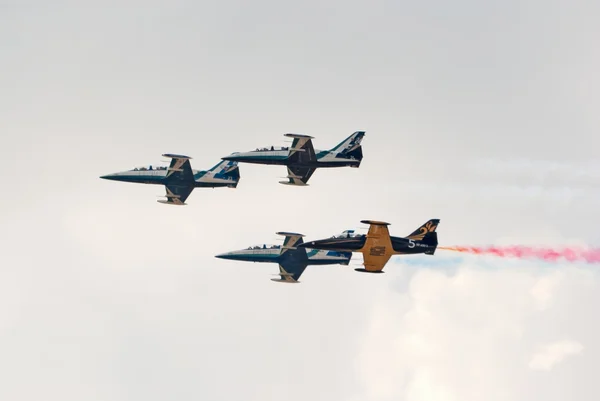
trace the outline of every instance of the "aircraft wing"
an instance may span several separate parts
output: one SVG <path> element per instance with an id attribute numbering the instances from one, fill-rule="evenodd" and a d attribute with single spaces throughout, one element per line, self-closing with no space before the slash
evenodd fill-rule
<path id="1" fill-rule="evenodd" d="M 193 172 L 191 166 L 190 161 L 191 157 L 186 156 L 182 155 L 168 154 L 163 154 L 164 157 L 172 158 L 170 165 L 167 170 L 166 178 L 170 181 L 176 181 L 189 182 L 194 180 Z"/>
<path id="2" fill-rule="evenodd" d="M 290 185 L 306 186 L 308 181 L 316 169 L 315 168 L 289 166 L 287 167 L 288 173 L 287 177 L 289 181 L 279 181 L 283 184 Z"/>
<path id="3" fill-rule="evenodd" d="M 305 163 L 314 162 L 317 160 L 314 148 L 312 142 L 312 137 L 306 135 L 289 133 L 284 135 L 288 137 L 294 138 L 292 145 L 289 150 L 288 158 L 291 162 L 300 164 Z"/>
<path id="4" fill-rule="evenodd" d="M 284 242 L 281 250 L 280 255 L 282 255 L 288 251 L 294 251 L 299 250 L 297 246 L 303 243 L 303 239 L 304 235 L 303 234 L 287 232 L 278 232 L 275 234 L 285 236 Z M 305 252 L 302 248 L 300 254 L 305 254 Z"/>
<path id="5" fill-rule="evenodd" d="M 366 236 L 366 241 L 362 251 L 365 270 L 369 272 L 381 272 L 393 253 L 393 249 L 388 228 L 389 223 L 377 221 L 364 220 L 360 223 L 370 224 L 369 230 Z"/>
<path id="6" fill-rule="evenodd" d="M 287 264 L 280 263 L 279 268 L 280 272 L 279 273 L 280 279 L 271 279 L 272 281 L 279 282 L 295 283 L 299 283 L 299 279 L 302 274 L 307 267 L 307 263 L 303 263 Z"/>
<path id="7" fill-rule="evenodd" d="M 272 279 L 272 281 L 281 282 L 297 283 L 300 277 L 308 265 L 308 257 L 305 249 L 297 247 L 302 244 L 304 235 L 296 233 L 282 232 L 277 232 L 276 234 L 285 236 L 284 242 L 281 248 L 279 266 L 279 279 Z"/>
<path id="8" fill-rule="evenodd" d="M 165 186 L 166 192 L 166 200 L 158 200 L 159 203 L 178 205 L 185 205 L 185 201 L 193 190 L 195 188 L 192 186 L 174 185 L 170 184 Z"/>

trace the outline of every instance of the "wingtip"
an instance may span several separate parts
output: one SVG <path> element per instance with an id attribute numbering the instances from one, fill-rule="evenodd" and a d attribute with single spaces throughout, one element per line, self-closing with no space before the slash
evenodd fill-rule
<path id="1" fill-rule="evenodd" d="M 372 220 L 361 220 L 360 222 L 364 224 L 375 225 L 380 225 L 387 226 L 392 224 L 387 222 L 382 221 Z"/>
<path id="2" fill-rule="evenodd" d="M 310 185 L 306 183 L 292 183 L 288 181 L 279 181 L 280 184 L 285 185 L 300 187 L 306 187 Z"/>
<path id="3" fill-rule="evenodd" d="M 186 203 L 179 203 L 171 202 L 167 200 L 158 199 L 157 202 L 163 204 L 171 205 L 176 206 L 185 206 L 188 204 Z"/>
<path id="4" fill-rule="evenodd" d="M 281 231 L 282 232 L 276 232 L 277 235 L 288 236 L 296 236 L 305 237 L 305 235 L 300 233 L 289 232 L 285 232 Z"/>
<path id="5" fill-rule="evenodd" d="M 187 159 L 191 159 L 193 158 L 185 155 L 173 154 L 169 153 L 165 153 L 161 155 L 164 157 L 171 158 Z"/>
<path id="6" fill-rule="evenodd" d="M 314 139 L 314 137 L 308 135 L 296 133 L 287 133 L 283 135 L 287 137 L 308 138 L 309 139 Z"/>

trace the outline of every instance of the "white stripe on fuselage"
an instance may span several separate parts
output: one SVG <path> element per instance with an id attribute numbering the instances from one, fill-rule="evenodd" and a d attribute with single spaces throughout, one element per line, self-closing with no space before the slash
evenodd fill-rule
<path id="1" fill-rule="evenodd" d="M 259 256 L 279 256 L 281 249 L 279 248 L 260 248 L 258 249 L 247 249 L 236 251 L 229 252 L 230 255 Z M 319 250 L 319 252 L 309 257 L 309 261 L 344 261 L 349 258 L 337 255 L 326 255 L 330 251 L 324 250 Z M 313 249 L 305 248 L 308 254 Z"/>
<path id="2" fill-rule="evenodd" d="M 130 170 L 132 171 L 127 171 L 116 173 L 115 176 L 136 176 L 141 178 L 146 177 L 150 177 L 165 178 L 168 170 Z M 195 182 L 202 183 L 220 183 L 227 184 L 236 181 L 231 178 L 214 178 L 215 173 L 211 171 L 207 171 L 203 176 L 195 180 Z M 196 170 L 191 170 L 194 176 L 198 175 L 202 171 Z"/>
<path id="3" fill-rule="evenodd" d="M 313 261 L 314 260 L 333 261 L 337 260 L 341 261 L 345 261 L 349 258 L 337 255 L 327 255 L 328 250 L 321 250 L 316 254 L 314 255 L 309 257 L 309 260 Z M 307 248 L 307 252 L 309 252 L 312 250 L 309 248 Z"/>
<path id="4" fill-rule="evenodd" d="M 169 170 L 129 170 L 131 171 L 126 171 L 113 174 L 116 176 L 127 176 L 150 177 L 165 177 L 168 171 Z"/>
<path id="5" fill-rule="evenodd" d="M 224 178 L 216 178 L 214 177 L 215 173 L 211 171 L 207 171 L 203 176 L 195 180 L 195 182 L 200 183 L 221 183 L 226 184 L 231 183 L 236 181 L 232 178 L 234 177 Z M 194 171 L 194 175 L 199 172 L 198 171 Z"/>
<path id="6" fill-rule="evenodd" d="M 273 150 L 275 151 L 267 150 L 263 150 L 261 151 L 255 151 L 236 153 L 235 156 L 242 157 L 261 157 L 277 159 L 286 159 L 289 155 L 289 151 Z M 335 162 L 346 163 L 350 160 L 355 160 L 351 158 L 340 157 L 336 157 L 338 154 L 338 152 L 329 152 L 329 151 L 322 156 L 318 158 L 318 162 Z M 322 150 L 314 149 L 316 155 L 322 152 Z M 358 160 L 355 161 L 358 163 Z"/>
<path id="7" fill-rule="evenodd" d="M 359 162 L 357 159 L 342 157 L 337 157 L 335 156 L 339 153 L 333 152 L 329 152 L 324 155 L 317 160 L 320 162 L 330 162 L 328 163 L 334 162 L 347 163 L 350 159 L 350 161 L 354 160 L 358 163 Z"/>

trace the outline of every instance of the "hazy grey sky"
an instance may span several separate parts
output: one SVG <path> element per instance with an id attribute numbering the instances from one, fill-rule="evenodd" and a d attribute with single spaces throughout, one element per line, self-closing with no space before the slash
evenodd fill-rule
<path id="1" fill-rule="evenodd" d="M 600 149 L 600 53 L 598 49 L 600 3 L 593 1 L 507 1 L 494 3 L 440 0 L 424 2 L 389 1 L 121 2 L 0 2 L 0 128 L 4 158 L 4 195 L 0 199 L 0 237 L 4 262 L 0 271 L 0 399 L 14 401 L 197 400 L 550 401 L 598 399 L 600 267 L 467 257 L 440 251 L 433 257 L 392 258 L 383 275 L 365 275 L 342 266 L 308 267 L 299 286 L 282 285 L 269 281 L 277 266 L 217 260 L 213 255 L 257 243 L 276 241 L 275 231 L 297 231 L 316 239 L 360 226 L 361 218 L 390 221 L 392 235 L 406 235 L 430 218 L 440 218 L 439 237 L 442 245 L 513 244 L 546 245 L 577 244 L 599 245 Z M 102 181 L 98 176 L 160 161 L 162 152 L 190 154 L 193 168 L 208 169 L 229 153 L 285 143 L 284 132 L 312 134 L 316 148 L 329 149 L 356 130 L 366 130 L 361 168 L 318 170 L 305 189 L 279 185 L 286 168 L 242 164 L 238 189 L 196 189 L 182 208 L 156 203 L 164 188 Z"/>

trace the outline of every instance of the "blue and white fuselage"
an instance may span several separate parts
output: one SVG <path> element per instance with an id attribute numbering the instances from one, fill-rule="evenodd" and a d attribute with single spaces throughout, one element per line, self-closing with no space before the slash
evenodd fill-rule
<path id="1" fill-rule="evenodd" d="M 185 201 L 194 188 L 202 187 L 207 188 L 225 187 L 236 188 L 240 179 L 239 169 L 236 161 L 222 161 L 207 171 L 195 170 L 190 167 L 190 157 L 181 155 L 165 154 L 163 156 L 172 158 L 170 165 L 157 167 L 148 166 L 102 176 L 99 178 L 110 180 L 134 183 L 164 185 L 166 190 L 166 200 L 161 200 L 157 202 L 176 205 L 185 205 Z"/>
<path id="2" fill-rule="evenodd" d="M 280 279 L 271 279 L 274 281 L 280 282 L 297 283 L 300 277 L 308 265 L 349 265 L 352 256 L 352 252 L 343 252 L 327 250 L 315 250 L 307 248 L 300 248 L 299 245 L 303 243 L 302 234 L 283 232 L 279 232 L 276 234 L 285 236 L 283 245 L 269 245 L 265 244 L 254 246 L 239 250 L 223 253 L 216 256 L 217 258 L 261 263 L 278 263 L 280 272 L 279 273 Z M 353 230 L 349 230 L 343 233 L 347 235 L 352 235 Z"/>
<path id="3" fill-rule="evenodd" d="M 288 172 L 288 181 L 280 181 L 280 183 L 290 185 L 306 186 L 309 179 L 317 168 L 348 167 L 359 168 L 363 157 L 361 142 L 366 132 L 357 131 L 330 150 L 318 150 L 313 148 L 312 141 L 313 137 L 301 134 L 286 134 L 284 135 L 293 138 L 292 146 L 288 147 L 274 147 L 258 148 L 254 151 L 242 152 L 236 152 L 221 159 L 245 163 L 287 166 Z"/>
<path id="4" fill-rule="evenodd" d="M 222 254 L 216 255 L 217 258 L 262 263 L 279 263 L 281 256 L 282 245 L 270 245 L 264 244 L 262 245 L 252 246 L 245 249 L 228 252 Z M 346 252 L 315 250 L 306 248 L 306 254 L 309 265 L 324 265 L 337 264 L 348 265 L 350 261 L 352 253 Z"/>
<path id="5" fill-rule="evenodd" d="M 101 176 L 103 179 L 126 182 L 146 184 L 165 185 L 171 181 L 168 176 L 168 167 L 164 166 L 155 167 L 150 166 L 146 167 L 134 168 L 134 169 Z M 212 171 L 206 171 L 191 169 L 193 180 L 189 182 L 196 187 L 235 187 L 239 181 L 233 177 L 234 176 L 216 173 Z"/>
<path id="6" fill-rule="evenodd" d="M 309 160 L 301 162 L 296 162 L 289 160 L 290 152 L 289 147 L 281 147 L 277 148 L 273 146 L 272 147 L 258 148 L 254 151 L 240 152 L 236 152 L 223 158 L 223 160 L 233 160 L 244 163 L 275 165 L 282 165 L 300 167 L 311 167 L 315 168 L 328 167 L 345 167 L 345 166 L 357 168 L 360 166 L 362 160 L 352 156 L 345 157 L 334 151 L 326 151 L 314 149 L 316 158 L 313 160 Z"/>

